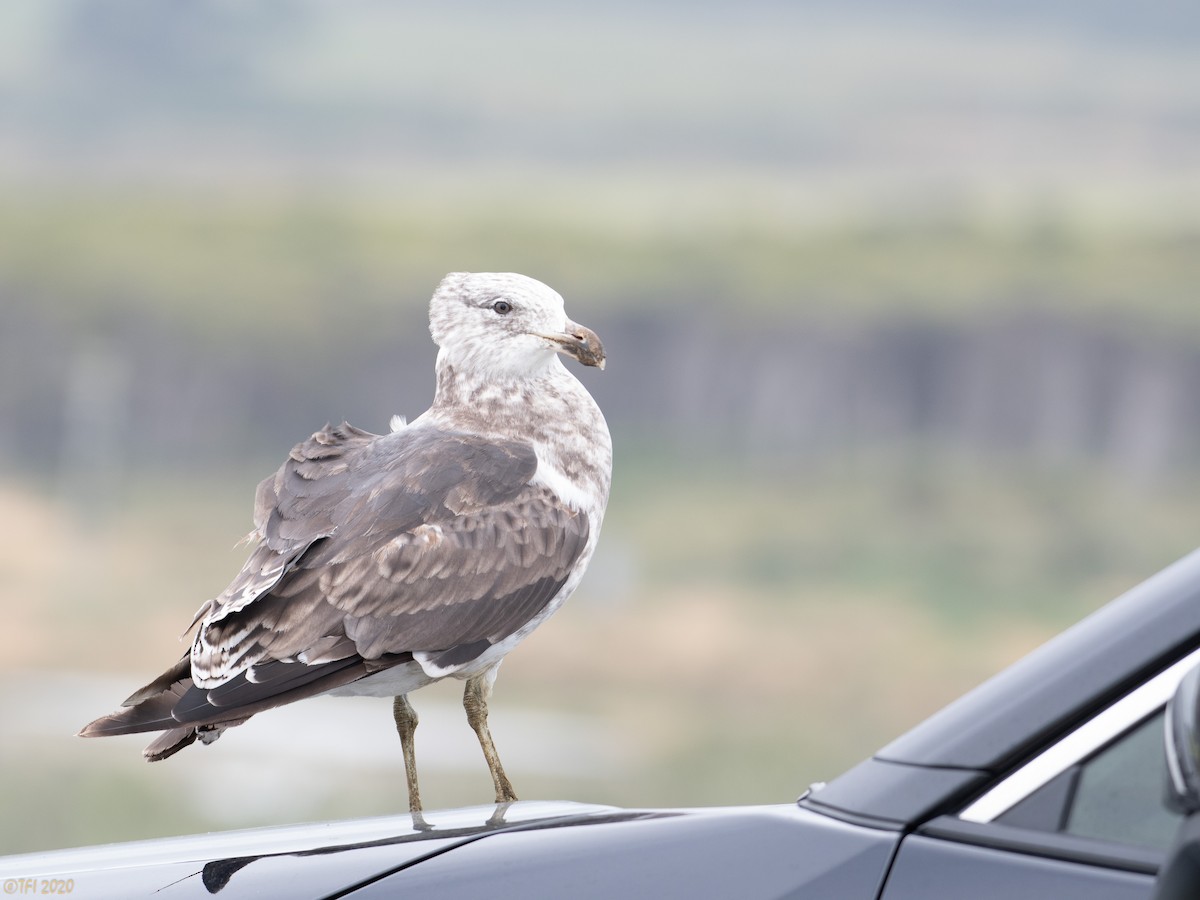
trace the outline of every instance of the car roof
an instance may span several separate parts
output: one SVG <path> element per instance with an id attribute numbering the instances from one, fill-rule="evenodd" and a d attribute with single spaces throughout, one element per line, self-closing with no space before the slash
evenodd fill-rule
<path id="1" fill-rule="evenodd" d="M 220 892 L 236 878 L 237 895 L 328 896 L 384 870 L 396 869 L 490 835 L 522 829 L 556 827 L 577 823 L 644 817 L 647 813 L 581 803 L 527 801 L 502 808 L 488 806 L 431 812 L 418 823 L 408 814 L 334 822 L 298 824 L 154 839 L 0 857 L 0 878 L 20 889 L 29 881 L 74 879 L 81 891 L 108 896 L 152 894 L 167 896 L 207 896 Z"/>
<path id="2" fill-rule="evenodd" d="M 492 806 L 430 812 L 418 819 L 407 815 L 344 822 L 246 830 L 0 858 L 0 877 L 7 893 L 32 893 L 40 889 L 91 896 L 185 898 L 282 896 L 300 898 L 426 896 L 471 898 L 661 896 L 782 896 L 802 884 L 820 883 L 831 896 L 875 897 L 892 857 L 897 835 L 847 826 L 791 804 L 700 809 L 626 810 L 591 805 L 526 801 Z"/>

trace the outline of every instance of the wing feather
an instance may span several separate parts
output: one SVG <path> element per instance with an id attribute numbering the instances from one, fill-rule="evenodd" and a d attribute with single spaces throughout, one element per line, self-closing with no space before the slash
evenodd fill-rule
<path id="1" fill-rule="evenodd" d="M 365 661 L 414 653 L 442 653 L 468 645 L 481 651 L 516 631 L 544 608 L 565 584 L 588 540 L 588 518 L 566 507 L 548 488 L 529 485 L 538 465 L 531 446 L 514 442 L 497 443 L 472 435 L 415 426 L 380 437 L 345 425 L 323 430 L 295 448 L 281 470 L 260 484 L 256 497 L 255 520 L 259 543 L 236 580 L 210 606 L 195 639 L 191 660 L 195 683 L 211 693 L 240 674 L 280 660 L 326 659 L 321 648 L 353 646 L 355 655 Z"/>

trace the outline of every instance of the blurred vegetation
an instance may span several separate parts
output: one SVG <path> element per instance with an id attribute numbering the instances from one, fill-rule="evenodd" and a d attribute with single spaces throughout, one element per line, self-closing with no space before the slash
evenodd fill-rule
<path id="1" fill-rule="evenodd" d="M 550 4 L 194 3 L 17 0 L 0 6 L 0 509 L 0 673 L 0 852 L 294 820 L 395 812 L 405 801 L 387 706 L 348 734 L 350 756 L 304 754 L 329 726 L 285 732 L 274 712 L 163 765 L 142 764 L 137 739 L 83 742 L 68 735 L 175 660 L 179 629 L 240 565 L 254 485 L 294 442 L 329 417 L 379 429 L 391 412 L 419 413 L 433 379 L 423 307 L 446 271 L 521 270 L 563 291 L 572 314 L 603 332 L 612 364 L 602 378 L 583 373 L 614 426 L 617 477 L 600 551 L 576 599 L 507 660 L 493 706 L 496 735 L 521 796 L 644 805 L 789 801 L 811 781 L 831 777 L 1062 628 L 1194 547 L 1200 492 L 1200 302 L 1198 12 L 1171 1 L 989 4 L 846 2 L 569 6 Z M 502 735 L 524 710 L 559 717 L 524 735 L 536 745 L 575 728 L 596 750 L 595 771 L 554 769 Z M 423 794 L 432 806 L 473 805 L 491 796 L 486 769 L 480 762 L 426 771 Z M 414 698 L 418 709 L 453 709 L 456 685 L 436 685 Z M 475 744 L 458 713 L 441 747 Z"/>
<path id="2" fill-rule="evenodd" d="M 631 206 L 638 188 L 618 178 L 615 191 L 602 181 L 549 208 L 510 202 L 502 190 L 427 187 L 403 198 L 213 191 L 202 193 L 149 191 L 0 192 L 0 283 L 11 302 L 48 304 L 65 327 L 85 333 L 136 318 L 167 319 L 203 340 L 270 335 L 275 341 L 330 342 L 370 333 L 372 320 L 426 304 L 429 290 L 446 271 L 496 269 L 533 272 L 552 284 L 577 284 L 574 305 L 611 312 L 642 308 L 652 297 L 656 314 L 736 312 L 749 326 L 775 317 L 971 319 L 1023 305 L 1046 312 L 1085 317 L 1114 316 L 1150 329 L 1196 331 L 1200 318 L 1193 287 L 1200 279 L 1200 218 L 1172 217 L 1135 227 L 1121 218 L 1140 211 L 1094 209 L 1083 201 L 990 213 L 983 200 L 890 214 L 878 211 L 818 223 L 786 214 L 786 202 L 756 196 L 752 188 L 735 197 L 708 183 L 710 207 L 699 217 L 680 218 L 667 191 L 659 209 L 621 210 L 620 188 Z"/>

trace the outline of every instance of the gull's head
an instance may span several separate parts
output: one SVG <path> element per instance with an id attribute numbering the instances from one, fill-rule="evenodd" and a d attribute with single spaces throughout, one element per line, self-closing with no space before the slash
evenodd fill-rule
<path id="1" fill-rule="evenodd" d="M 514 273 L 452 273 L 444 278 L 434 293 L 430 306 L 430 330 L 435 343 L 441 348 L 440 356 L 460 368 L 501 375 L 522 377 L 535 374 L 551 363 L 557 354 L 571 356 L 584 365 L 605 368 L 604 348 L 595 332 L 567 319 L 562 296 L 538 280 Z"/>

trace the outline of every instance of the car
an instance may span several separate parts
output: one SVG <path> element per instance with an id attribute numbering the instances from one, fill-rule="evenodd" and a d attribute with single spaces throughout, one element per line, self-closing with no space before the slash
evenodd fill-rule
<path id="1" fill-rule="evenodd" d="M 69 893 L 80 896 L 363 898 L 709 897 L 883 900 L 1054 898 L 1061 900 L 1146 900 L 1200 896 L 1194 863 L 1200 830 L 1200 714 L 1200 555 L 1196 551 L 1105 606 L 827 784 L 811 786 L 797 800 L 776 805 L 697 809 L 626 809 L 581 804 L 530 802 L 363 820 L 248 830 L 1 857 L 0 878 L 4 894 Z"/>

